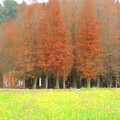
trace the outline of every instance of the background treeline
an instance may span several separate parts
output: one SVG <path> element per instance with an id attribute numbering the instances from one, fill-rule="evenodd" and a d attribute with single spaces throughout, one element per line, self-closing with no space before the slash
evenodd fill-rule
<path id="1" fill-rule="evenodd" d="M 15 18 L 16 11 L 18 7 L 19 6 L 17 2 L 13 0 L 5 0 L 1 3 L 3 4 L 0 4 L 0 24 L 4 22 L 7 22 L 9 18 Z"/>
<path id="2" fill-rule="evenodd" d="M 40 76 L 45 76 L 45 85 L 48 89 L 50 79 L 53 78 L 53 83 L 55 84 L 55 88 L 59 88 L 59 84 L 62 79 L 62 87 L 65 88 L 66 76 L 69 80 L 70 84 L 69 86 L 74 88 L 81 87 L 113 87 L 120 87 L 120 27 L 120 3 L 113 0 L 53 0 L 49 0 L 49 2 L 41 4 L 36 2 L 28 6 L 25 2 L 19 5 L 12 0 L 7 0 L 3 3 L 15 4 L 15 7 L 5 7 L 8 5 L 1 6 L 0 11 L 0 20 L 1 24 L 0 33 L 0 70 L 3 75 L 8 74 L 9 76 L 13 76 L 19 79 L 24 79 L 24 88 L 25 86 L 25 80 L 32 78 L 34 79 L 33 88 L 36 88 L 37 80 Z M 7 20 L 11 17 L 15 18 Z"/>

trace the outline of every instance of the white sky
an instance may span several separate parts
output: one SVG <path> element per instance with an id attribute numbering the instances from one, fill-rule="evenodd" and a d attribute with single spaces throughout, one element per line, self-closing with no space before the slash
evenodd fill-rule
<path id="1" fill-rule="evenodd" d="M 24 0 L 25 1 L 29 4 L 32 3 L 30 2 L 35 0 L 33 0 Z M 23 2 L 23 0 L 14 0 L 15 1 L 19 3 L 19 4 Z M 36 0 L 39 2 L 44 2 L 42 1 L 47 2 L 48 2 L 48 0 Z M 5 0 L 0 0 L 0 3 L 3 3 L 1 2 Z"/>
<path id="2" fill-rule="evenodd" d="M 36 0 L 41 3 L 44 1 L 44 2 L 48 2 L 50 0 Z M 29 4 L 32 3 L 30 2 L 35 0 L 33 0 L 23 0 L 25 1 L 27 1 L 25 2 Z M 13 1 L 17 1 L 19 4 L 23 2 L 24 1 L 22 0 L 15 0 Z M 0 0 L 0 3 L 3 3 L 1 2 L 5 0 Z M 118 0 L 114 0 L 116 1 Z M 119 1 L 120 1 L 120 0 L 119 0 Z"/>

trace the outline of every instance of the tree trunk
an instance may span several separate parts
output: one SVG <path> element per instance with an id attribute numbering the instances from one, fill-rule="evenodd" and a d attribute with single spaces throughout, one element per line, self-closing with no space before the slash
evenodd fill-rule
<path id="1" fill-rule="evenodd" d="M 90 88 L 90 78 L 87 78 L 87 88 Z"/>
<path id="2" fill-rule="evenodd" d="M 97 88 L 101 87 L 100 86 L 100 80 L 98 76 L 97 83 Z"/>
<path id="3" fill-rule="evenodd" d="M 66 89 L 65 81 L 66 81 L 64 76 L 63 79 L 63 89 Z"/>
<path id="4" fill-rule="evenodd" d="M 7 84 L 9 85 L 6 87 L 10 89 L 11 87 L 10 81 L 11 82 L 10 78 L 8 73 L 8 79 L 7 83 L 8 82 Z"/>
<path id="5" fill-rule="evenodd" d="M 94 88 L 96 86 L 97 82 L 97 80 L 94 80 Z"/>
<path id="6" fill-rule="evenodd" d="M 108 81 L 107 79 L 107 87 L 110 88 L 112 87 L 112 78 L 110 77 Z"/>
<path id="7" fill-rule="evenodd" d="M 112 88 L 112 78 L 110 76 L 110 86 L 108 87 Z"/>
<path id="8" fill-rule="evenodd" d="M 115 88 L 119 87 L 117 86 L 118 78 L 117 73 L 116 72 L 116 77 L 115 84 Z"/>
<path id="9" fill-rule="evenodd" d="M 11 86 L 10 83 L 10 74 L 8 72 L 8 86 L 9 90 Z"/>
<path id="10" fill-rule="evenodd" d="M 25 89 L 25 78 L 23 81 L 23 89 Z"/>
<path id="11" fill-rule="evenodd" d="M 117 77 L 115 83 L 115 88 L 117 88 L 117 79 L 118 81 Z"/>
<path id="12" fill-rule="evenodd" d="M 59 84 L 59 78 L 56 78 L 56 87 L 54 88 L 59 89 L 60 89 Z"/>
<path id="13" fill-rule="evenodd" d="M 80 89 L 82 85 L 81 84 L 81 77 L 79 78 L 80 80 Z"/>
<path id="14" fill-rule="evenodd" d="M 37 77 L 36 77 L 33 84 L 33 89 L 36 89 Z"/>
<path id="15" fill-rule="evenodd" d="M 52 85 L 52 80 L 50 75 L 49 80 L 49 84 L 50 90 L 53 86 Z"/>
<path id="16" fill-rule="evenodd" d="M 100 82 L 100 87 L 103 87 L 103 79 L 101 79 Z"/>
<path id="17" fill-rule="evenodd" d="M 108 89 L 110 85 L 109 84 L 109 79 L 107 79 L 107 87 Z"/>
<path id="18" fill-rule="evenodd" d="M 74 88 L 77 88 L 77 82 L 75 76 L 74 79 Z"/>
<path id="19" fill-rule="evenodd" d="M 45 81 L 46 83 L 46 89 L 48 89 L 48 75 L 47 73 Z"/>

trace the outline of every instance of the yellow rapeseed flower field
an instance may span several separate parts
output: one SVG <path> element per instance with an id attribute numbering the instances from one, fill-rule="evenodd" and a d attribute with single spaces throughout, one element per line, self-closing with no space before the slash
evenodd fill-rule
<path id="1" fill-rule="evenodd" d="M 120 89 L 98 89 L 92 88 L 94 89 L 80 89 L 80 91 L 58 90 L 48 91 L 50 90 L 24 90 L 26 91 L 18 90 L 0 90 L 0 120 L 120 120 Z"/>

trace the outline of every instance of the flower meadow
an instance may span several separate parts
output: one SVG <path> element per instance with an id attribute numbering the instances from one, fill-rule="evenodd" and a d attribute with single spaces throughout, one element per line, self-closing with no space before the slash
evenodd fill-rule
<path id="1" fill-rule="evenodd" d="M 99 89 L 93 88 L 91 89 L 80 89 L 79 91 L 75 90 L 76 91 L 62 90 L 0 90 L 0 120 L 120 120 L 120 89 Z"/>

